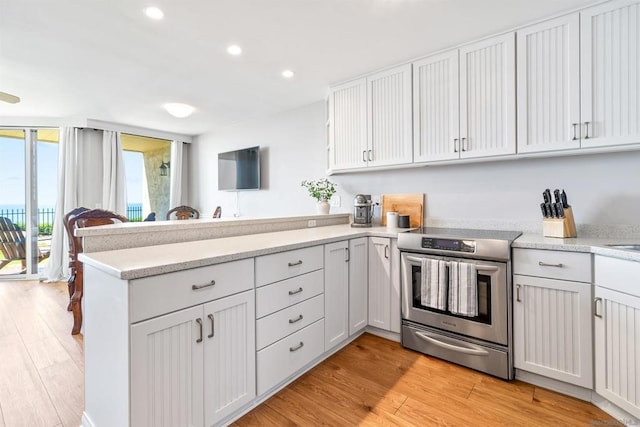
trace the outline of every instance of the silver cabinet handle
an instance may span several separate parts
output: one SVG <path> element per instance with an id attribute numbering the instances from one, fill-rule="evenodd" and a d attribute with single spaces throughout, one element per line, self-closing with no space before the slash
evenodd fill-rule
<path id="1" fill-rule="evenodd" d="M 192 285 L 192 290 L 197 290 L 213 286 L 216 284 L 215 280 L 211 280 L 209 283 L 200 285 Z"/>
<path id="2" fill-rule="evenodd" d="M 465 137 L 461 138 L 462 145 L 461 146 L 461 151 L 465 152 L 468 149 L 467 144 L 467 139 L 468 138 Z"/>
<path id="3" fill-rule="evenodd" d="M 206 316 L 210 319 L 211 327 L 211 333 L 206 337 L 210 338 L 213 338 L 214 336 L 214 329 L 215 327 L 214 318 L 213 314 L 208 314 L 208 316 Z"/>
<path id="4" fill-rule="evenodd" d="M 578 140 L 577 133 L 577 128 L 579 125 L 579 123 L 574 123 L 572 124 L 573 130 L 573 135 L 572 139 L 573 141 Z"/>
<path id="5" fill-rule="evenodd" d="M 584 139 L 589 139 L 589 126 L 590 122 L 584 122 L 585 128 L 585 135 Z"/>
<path id="6" fill-rule="evenodd" d="M 458 138 L 454 138 L 454 152 L 458 153 L 458 146 L 459 140 Z"/>
<path id="7" fill-rule="evenodd" d="M 291 291 L 292 290 L 288 291 L 288 292 L 290 296 L 293 295 L 297 294 L 303 291 L 303 288 L 301 287 L 300 286 L 297 290 Z"/>
<path id="8" fill-rule="evenodd" d="M 346 257 L 345 262 L 349 262 L 350 260 L 350 254 L 348 246 L 346 249 L 345 247 Z"/>
<path id="9" fill-rule="evenodd" d="M 540 261 L 538 262 L 539 266 L 553 267 L 562 268 L 563 266 L 563 264 L 561 263 L 553 264 L 547 263 Z"/>
<path id="10" fill-rule="evenodd" d="M 368 154 L 368 159 L 369 161 L 373 161 L 373 159 L 372 150 L 368 150 L 369 156 Z"/>
<path id="11" fill-rule="evenodd" d="M 304 343 L 301 341 L 298 346 L 290 347 L 289 350 L 290 352 L 294 352 L 300 349 L 304 346 Z"/>
<path id="12" fill-rule="evenodd" d="M 299 260 L 295 262 L 290 262 L 288 263 L 288 267 L 292 267 L 297 266 L 302 264 L 304 262 L 301 260 Z"/>
<path id="13" fill-rule="evenodd" d="M 386 259 L 389 259 L 389 255 L 388 253 L 389 249 L 389 245 L 385 245 L 384 251 L 384 255 Z"/>
<path id="14" fill-rule="evenodd" d="M 521 285 L 516 285 L 516 301 L 521 303 L 520 294 Z"/>
<path id="15" fill-rule="evenodd" d="M 594 315 L 599 318 L 602 318 L 602 314 L 599 314 L 598 309 L 598 303 L 603 301 L 601 297 L 596 297 L 594 300 Z"/>
<path id="16" fill-rule="evenodd" d="M 367 161 L 366 156 L 366 150 L 363 150 L 362 155 L 362 161 L 365 162 Z"/>
<path id="17" fill-rule="evenodd" d="M 203 341 L 203 326 L 202 319 L 198 318 L 197 317 L 196 322 L 199 326 L 199 337 L 196 341 L 196 343 L 199 343 Z"/>
<path id="18" fill-rule="evenodd" d="M 303 319 L 303 315 L 301 313 L 297 318 L 293 319 L 289 319 L 289 323 L 292 324 L 297 322 Z"/>

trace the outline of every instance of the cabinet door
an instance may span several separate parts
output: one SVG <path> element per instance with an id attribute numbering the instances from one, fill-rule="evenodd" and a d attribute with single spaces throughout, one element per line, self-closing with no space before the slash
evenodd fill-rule
<path id="1" fill-rule="evenodd" d="M 516 153 L 515 78 L 515 33 L 509 33 L 466 46 L 460 49 L 460 116 L 461 158 L 477 157 L 510 154 Z"/>
<path id="2" fill-rule="evenodd" d="M 580 12 L 581 20 L 581 87 L 582 91 L 581 114 L 583 125 L 583 147 L 605 146 L 636 143 L 640 143 L 640 84 L 637 77 L 640 72 L 640 2 L 636 1 L 623 0 L 610 2 Z"/>
<path id="3" fill-rule="evenodd" d="M 591 284 L 515 275 L 514 280 L 514 341 L 515 367 L 527 371 L 584 387 L 593 388 L 592 361 L 591 297 Z"/>
<path id="4" fill-rule="evenodd" d="M 203 361 L 204 347 L 202 326 L 203 318 L 202 304 L 170 314 L 139 323 L 131 326 L 131 426 L 151 427 L 164 425 L 187 426 L 203 426 Z"/>
<path id="5" fill-rule="evenodd" d="M 329 107 L 330 136 L 329 165 L 332 170 L 336 170 L 367 167 L 367 86 L 365 78 L 331 88 L 330 92 Z"/>
<path id="6" fill-rule="evenodd" d="M 413 64 L 413 102 L 414 152 L 414 161 L 419 162 L 454 159 L 459 158 L 460 143 L 459 138 L 459 88 L 458 61 L 459 51 L 457 49 L 424 59 Z"/>
<path id="7" fill-rule="evenodd" d="M 375 327 L 386 330 L 390 330 L 391 310 L 391 304 L 390 300 L 391 292 L 390 269 L 390 238 L 383 238 L 371 237 L 369 244 L 369 296 L 368 300 L 369 310 L 369 319 L 368 324 Z"/>
<path id="8" fill-rule="evenodd" d="M 325 245 L 324 250 L 325 270 L 324 268 L 325 280 L 325 351 L 329 350 L 341 342 L 349 336 L 348 301 L 349 296 L 348 283 L 349 278 L 347 249 L 348 245 L 348 241 L 344 241 Z"/>
<path id="9" fill-rule="evenodd" d="M 367 158 L 369 166 L 379 166 L 411 163 L 413 159 L 412 134 L 411 65 L 408 64 L 367 77 L 368 121 L 368 147 Z"/>
<path id="10" fill-rule="evenodd" d="M 640 417 L 640 358 L 637 353 L 640 346 L 640 298 L 597 286 L 595 286 L 595 371 L 596 375 L 595 386 L 596 392 L 636 417 Z"/>
<path id="11" fill-rule="evenodd" d="M 540 23 L 517 31 L 517 134 L 518 152 L 525 153 L 580 148 L 580 103 L 579 14 L 576 13 Z"/>
<path id="12" fill-rule="evenodd" d="M 352 335 L 367 326 L 368 270 L 368 240 L 365 236 L 364 238 L 353 239 L 349 241 L 349 334 Z"/>
<path id="13" fill-rule="evenodd" d="M 254 291 L 250 290 L 239 294 L 217 300 L 204 305 L 204 396 L 206 404 L 204 409 L 206 426 L 213 425 L 253 399 L 256 395 L 255 374 L 255 314 Z"/>

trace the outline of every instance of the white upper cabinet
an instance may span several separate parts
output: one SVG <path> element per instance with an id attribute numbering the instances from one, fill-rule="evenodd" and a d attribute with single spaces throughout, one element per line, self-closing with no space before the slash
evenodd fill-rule
<path id="1" fill-rule="evenodd" d="M 408 64 L 331 88 L 329 111 L 329 132 L 330 136 L 329 157 L 329 166 L 332 171 L 411 163 L 413 159 L 412 139 L 411 74 L 411 65 Z"/>
<path id="2" fill-rule="evenodd" d="M 421 60 L 413 64 L 413 103 L 414 153 L 414 161 L 418 162 L 457 159 L 459 155 L 459 88 L 458 65 L 458 49 Z"/>
<path id="3" fill-rule="evenodd" d="M 418 61 L 414 63 L 414 96 L 413 100 L 414 128 L 414 158 L 416 162 L 424 162 L 512 154 L 516 153 L 515 113 L 515 35 L 511 33 L 488 39 Z"/>
<path id="4" fill-rule="evenodd" d="M 516 153 L 515 82 L 515 33 L 509 33 L 464 46 L 460 50 L 460 158 L 467 158 L 511 154 Z"/>
<path id="5" fill-rule="evenodd" d="M 332 170 L 358 168 L 366 166 L 367 142 L 367 79 L 360 79 L 342 85 L 331 88 L 329 103 L 329 138 L 330 142 L 329 151 L 329 165 Z"/>
<path id="6" fill-rule="evenodd" d="M 581 22 L 581 81 L 582 97 L 581 110 L 583 134 L 582 147 L 592 147 L 640 143 L 640 1 L 623 0 L 603 4 L 580 12 Z"/>
<path id="7" fill-rule="evenodd" d="M 412 110 L 411 87 L 411 65 L 408 64 L 367 77 L 368 111 L 368 150 L 366 157 L 369 166 L 380 166 L 411 163 L 413 159 L 412 144 Z"/>
<path id="8" fill-rule="evenodd" d="M 580 148 L 580 82 L 579 15 L 576 13 L 540 23 L 517 31 L 517 111 L 518 152 L 523 153 Z"/>

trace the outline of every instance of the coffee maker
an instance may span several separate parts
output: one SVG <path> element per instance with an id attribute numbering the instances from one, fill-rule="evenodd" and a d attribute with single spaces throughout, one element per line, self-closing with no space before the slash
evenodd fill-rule
<path id="1" fill-rule="evenodd" d="M 354 227 L 372 227 L 373 206 L 370 195 L 365 195 L 359 194 L 354 197 L 354 220 L 351 226 Z"/>

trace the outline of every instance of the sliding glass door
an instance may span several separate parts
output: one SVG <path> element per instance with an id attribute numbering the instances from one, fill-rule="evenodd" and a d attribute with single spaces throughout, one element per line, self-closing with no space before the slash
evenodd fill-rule
<path id="1" fill-rule="evenodd" d="M 58 148 L 58 129 L 0 129 L 0 158 L 2 162 L 0 166 L 0 211 L 0 278 L 35 278 L 40 276 L 48 260 L 56 195 Z"/>

